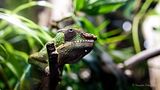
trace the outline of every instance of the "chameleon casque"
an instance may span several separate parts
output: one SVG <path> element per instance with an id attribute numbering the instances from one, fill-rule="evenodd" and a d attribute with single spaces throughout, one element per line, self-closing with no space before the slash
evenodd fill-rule
<path id="1" fill-rule="evenodd" d="M 56 50 L 56 51 L 58 54 L 58 63 L 60 66 L 66 64 L 70 64 L 74 63 L 78 61 L 87 54 L 93 49 L 94 43 L 97 38 L 92 34 L 86 33 L 81 30 L 69 28 L 70 29 L 62 29 L 58 30 L 56 35 L 53 40 L 52 40 L 46 43 L 54 43 Z M 49 74 L 49 70 L 48 57 L 47 53 L 46 44 L 40 51 L 30 55 L 28 61 L 31 65 L 31 70 L 32 81 L 34 85 L 32 86 L 37 87 L 42 82 L 43 74 Z"/>

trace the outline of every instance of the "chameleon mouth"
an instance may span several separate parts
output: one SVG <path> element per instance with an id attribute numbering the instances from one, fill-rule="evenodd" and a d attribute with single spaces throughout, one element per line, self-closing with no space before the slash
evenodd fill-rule
<path id="1" fill-rule="evenodd" d="M 94 43 L 94 40 L 79 40 L 77 41 L 73 41 L 76 43 Z"/>

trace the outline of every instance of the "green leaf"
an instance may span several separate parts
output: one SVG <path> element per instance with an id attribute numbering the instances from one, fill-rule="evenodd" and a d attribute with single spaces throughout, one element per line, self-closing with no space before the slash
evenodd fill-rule
<path id="1" fill-rule="evenodd" d="M 23 85 L 29 83 L 25 80 L 27 76 L 27 74 L 29 71 L 31 67 L 32 66 L 28 65 L 27 66 L 24 70 L 23 74 L 21 75 L 20 79 L 17 83 L 14 88 L 14 90 L 18 90 L 18 86 L 20 89 L 20 90 L 24 90 L 24 89 Z M 29 87 L 27 87 L 27 88 L 31 88 Z M 19 85 L 20 85 L 20 86 L 19 87 Z M 25 88 L 26 88 L 26 87 L 25 87 Z"/>
<path id="2" fill-rule="evenodd" d="M 101 33 L 101 35 L 103 38 L 107 38 L 118 34 L 121 32 L 119 29 L 114 29 L 116 30 L 112 30 L 105 33 Z"/>
<path id="3" fill-rule="evenodd" d="M 0 53 L 1 57 L 9 58 L 8 57 L 8 53 L 4 46 L 0 44 Z"/>
<path id="4" fill-rule="evenodd" d="M 123 3 L 127 1 L 125 0 L 112 1 L 104 0 L 99 0 L 95 1 L 96 2 L 89 4 L 85 4 L 87 5 L 83 8 L 81 10 L 90 15 L 104 14 L 115 11 L 116 10 L 121 6 L 125 4 Z"/>
<path id="5" fill-rule="evenodd" d="M 21 57 L 22 59 L 21 60 L 26 62 L 27 64 L 28 54 L 26 54 L 26 53 L 21 51 L 15 50 L 15 55 Z"/>
<path id="6" fill-rule="evenodd" d="M 13 9 L 13 13 L 16 13 L 21 11 L 25 9 L 27 9 L 34 6 L 42 6 L 50 8 L 53 8 L 52 4 L 48 3 L 50 2 L 42 1 L 31 1 L 31 2 L 23 4 L 19 6 L 14 10 Z"/>
<path id="7" fill-rule="evenodd" d="M 37 38 L 37 33 L 31 29 L 19 19 L 14 16 L 15 15 L 9 14 L 0 13 L 0 19 L 2 19 L 10 23 L 15 26 L 20 27 L 18 28 L 24 29 L 20 31 L 24 31 L 22 32 L 26 33 L 31 36 L 35 38 L 41 45 L 44 45 L 40 39 L 39 38 L 38 36 Z"/>
<path id="8" fill-rule="evenodd" d="M 48 41 L 52 39 L 52 37 L 47 32 L 45 32 L 45 29 L 42 27 L 33 22 L 34 22 L 22 16 L 18 16 L 17 14 L 16 17 L 24 22 L 26 22 L 26 24 L 29 24 L 27 25 L 28 27 L 36 29 L 36 30 L 39 30 L 39 31 L 37 31 L 37 35 L 45 40 Z M 39 32 L 40 31 L 40 32 Z"/>
<path id="9" fill-rule="evenodd" d="M 0 63 L 4 65 L 13 73 L 16 78 L 20 77 L 19 76 L 19 75 L 15 67 L 9 62 L 2 57 L 0 55 Z"/>
<path id="10" fill-rule="evenodd" d="M 74 0 L 74 6 L 76 10 L 77 11 L 81 10 L 84 6 L 86 0 Z"/>
<path id="11" fill-rule="evenodd" d="M 97 29 L 100 31 L 104 30 L 109 23 L 109 21 L 107 20 L 105 21 L 98 26 Z"/>
<path id="12" fill-rule="evenodd" d="M 4 46 L 2 47 L 5 48 L 5 51 L 9 57 L 8 53 L 13 52 L 14 52 L 14 50 L 11 44 L 4 40 L 0 39 L 0 43 Z"/>
<path id="13" fill-rule="evenodd" d="M 12 64 L 9 62 L 8 62 L 5 60 L 4 64 L 11 70 L 15 77 L 16 75 L 16 78 L 19 78 L 20 74 L 19 76 L 17 69 L 12 65 L 14 64 Z"/>
<path id="14" fill-rule="evenodd" d="M 100 5 L 99 9 L 97 13 L 99 14 L 103 14 L 115 11 L 116 10 L 121 6 L 124 4 L 118 3 L 116 4 L 112 4 L 101 6 Z"/>
<path id="15" fill-rule="evenodd" d="M 119 42 L 127 38 L 127 35 L 118 35 L 120 36 L 116 36 L 111 38 L 107 38 L 105 41 L 108 43 L 114 43 Z"/>
<path id="16" fill-rule="evenodd" d="M 96 29 L 95 31 L 96 28 L 87 18 L 83 17 L 84 18 L 80 18 L 80 22 L 81 21 L 83 26 L 87 31 L 88 32 L 94 34 L 95 34 Z"/>

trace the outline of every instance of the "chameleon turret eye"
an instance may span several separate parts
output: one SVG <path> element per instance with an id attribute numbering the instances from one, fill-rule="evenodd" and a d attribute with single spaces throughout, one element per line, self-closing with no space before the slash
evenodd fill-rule
<path id="1" fill-rule="evenodd" d="M 73 32 L 73 29 L 69 29 L 68 32 Z"/>
<path id="2" fill-rule="evenodd" d="M 76 33 L 73 29 L 69 29 L 64 32 L 65 36 L 65 41 L 71 41 L 76 35 Z"/>

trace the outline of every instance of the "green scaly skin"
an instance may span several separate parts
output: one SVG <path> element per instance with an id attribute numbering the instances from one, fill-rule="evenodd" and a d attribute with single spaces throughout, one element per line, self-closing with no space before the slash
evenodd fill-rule
<path id="1" fill-rule="evenodd" d="M 72 29 L 62 29 L 58 31 L 55 37 L 52 41 L 48 42 L 49 43 L 53 42 L 55 44 L 56 48 L 57 51 L 59 55 L 58 60 L 58 62 L 60 65 L 68 63 L 69 64 L 73 63 L 77 61 L 87 54 L 92 50 L 94 43 L 94 42 L 96 39 L 96 37 L 94 35 L 82 32 L 83 31 Z M 47 54 L 46 45 L 38 52 L 30 55 L 28 62 L 32 65 L 37 66 L 39 70 L 45 71 L 46 66 L 48 66 L 48 59 Z"/>
<path id="2" fill-rule="evenodd" d="M 43 77 L 43 72 L 45 73 L 49 73 L 49 69 L 48 68 L 49 66 L 48 61 L 48 57 L 47 53 L 46 46 L 48 43 L 54 43 L 56 48 L 56 50 L 58 54 L 58 64 L 63 66 L 65 64 L 71 64 L 76 62 L 86 55 L 87 54 L 93 49 L 94 43 L 96 39 L 96 36 L 92 35 L 93 34 L 86 33 L 80 30 L 74 29 L 59 29 L 54 39 L 46 44 L 39 52 L 30 55 L 28 61 L 31 65 L 32 66 L 31 70 L 32 78 L 34 78 L 35 79 L 31 81 L 33 81 L 35 85 L 38 85 L 41 81 Z"/>

